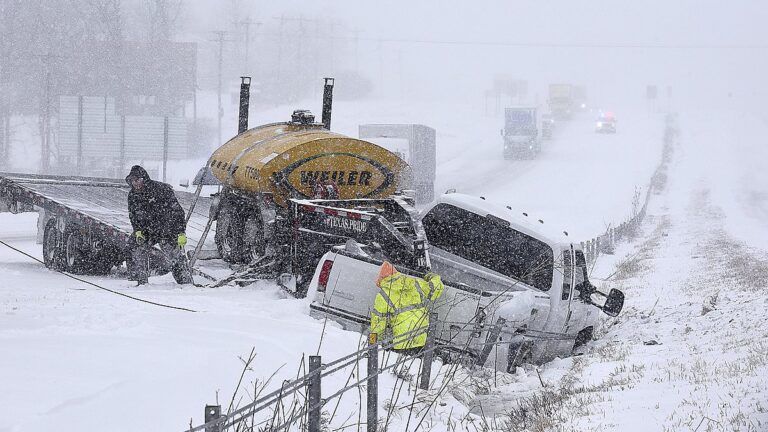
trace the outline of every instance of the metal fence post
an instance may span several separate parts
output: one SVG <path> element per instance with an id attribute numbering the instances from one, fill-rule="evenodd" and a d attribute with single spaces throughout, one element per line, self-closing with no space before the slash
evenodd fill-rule
<path id="1" fill-rule="evenodd" d="M 77 170 L 79 175 L 83 175 L 83 130 L 84 126 L 83 121 L 83 106 L 84 100 L 83 96 L 78 96 L 78 120 L 77 143 L 77 157 L 76 164 Z"/>
<path id="2" fill-rule="evenodd" d="M 308 413 L 308 432 L 320 432 L 321 406 L 321 356 L 309 356 L 309 370 L 310 378 L 308 384 L 308 404 L 310 409 Z"/>
<path id="3" fill-rule="evenodd" d="M 205 407 L 204 420 L 204 424 L 209 422 L 221 418 L 221 405 L 206 405 Z M 219 423 L 212 426 L 206 427 L 205 432 L 221 432 L 221 424 Z"/>
<path id="4" fill-rule="evenodd" d="M 168 155 L 169 147 L 169 121 L 168 117 L 164 117 L 164 124 L 163 147 L 163 170 L 162 181 L 166 183 L 167 175 L 166 177 Z"/>
<path id="5" fill-rule="evenodd" d="M 125 126 L 125 116 L 121 116 L 121 125 L 120 148 L 120 156 L 119 169 L 117 177 L 121 177 L 124 169 L 126 157 Z"/>
<path id="6" fill-rule="evenodd" d="M 367 364 L 367 406 L 366 410 L 367 416 L 367 432 L 377 432 L 378 422 L 378 343 L 376 339 L 376 333 L 369 335 L 369 342 Z"/>
<path id="7" fill-rule="evenodd" d="M 434 348 L 435 330 L 437 319 L 437 312 L 430 312 L 430 319 L 427 333 L 427 337 L 423 355 L 419 388 L 424 390 L 428 390 L 431 376 L 431 367 L 434 355 Z"/>

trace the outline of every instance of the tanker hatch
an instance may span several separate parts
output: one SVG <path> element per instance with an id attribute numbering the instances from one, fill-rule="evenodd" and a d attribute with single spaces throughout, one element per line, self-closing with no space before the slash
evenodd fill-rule
<path id="1" fill-rule="evenodd" d="M 309 125 L 314 123 L 315 118 L 313 114 L 308 110 L 295 110 L 291 116 L 291 123 L 295 125 Z"/>

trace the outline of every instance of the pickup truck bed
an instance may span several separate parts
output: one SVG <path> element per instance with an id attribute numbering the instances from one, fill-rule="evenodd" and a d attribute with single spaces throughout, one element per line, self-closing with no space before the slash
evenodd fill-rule
<path id="1" fill-rule="evenodd" d="M 327 253 L 321 260 L 310 287 L 309 295 L 313 300 L 310 306 L 311 314 L 318 318 L 329 318 L 341 323 L 347 329 L 367 333 L 370 323 L 370 310 L 378 290 L 374 283 L 382 261 L 351 253 L 342 248 Z M 499 306 L 517 298 L 516 304 L 527 307 L 537 296 L 535 292 L 521 287 L 500 291 L 480 290 L 461 283 L 443 278 L 445 289 L 440 299 L 436 302 L 435 309 L 438 315 L 436 342 L 451 350 L 479 356 L 498 317 L 496 311 Z M 506 328 L 510 331 L 526 323 L 531 313 L 525 313 L 517 323 L 507 317 Z M 320 276 L 323 267 L 328 261 L 332 262 L 325 289 L 321 285 Z M 420 277 L 407 269 L 398 270 L 408 275 Z M 540 301 L 549 301 L 547 295 L 538 295 Z"/>

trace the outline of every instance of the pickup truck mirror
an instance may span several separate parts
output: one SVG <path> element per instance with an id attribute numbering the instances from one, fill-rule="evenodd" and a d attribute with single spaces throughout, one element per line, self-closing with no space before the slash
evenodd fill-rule
<path id="1" fill-rule="evenodd" d="M 611 289 L 607 297 L 602 309 L 608 316 L 615 317 L 619 314 L 623 307 L 624 301 L 624 293 L 617 289 Z"/>

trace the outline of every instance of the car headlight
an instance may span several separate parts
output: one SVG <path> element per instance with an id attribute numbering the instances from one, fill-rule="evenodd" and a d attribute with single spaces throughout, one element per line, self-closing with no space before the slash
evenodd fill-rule
<path id="1" fill-rule="evenodd" d="M 599 128 L 603 126 L 603 123 L 601 122 L 597 122 L 596 126 Z"/>

